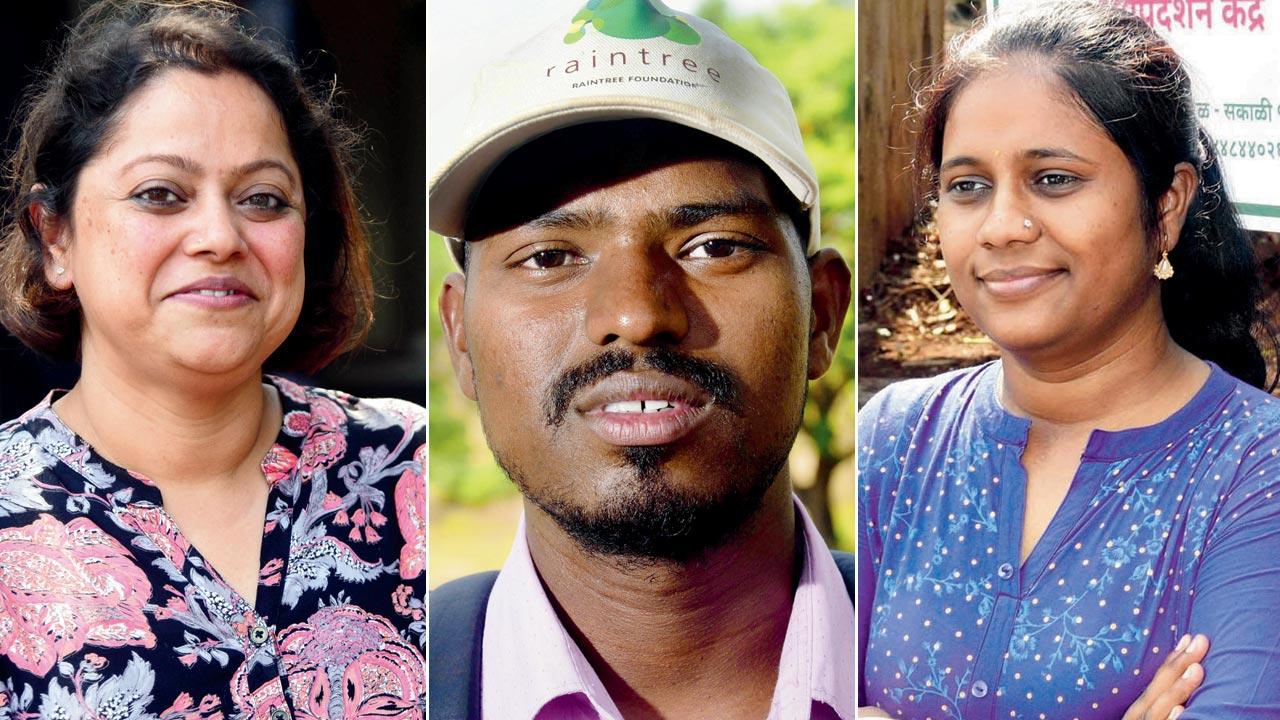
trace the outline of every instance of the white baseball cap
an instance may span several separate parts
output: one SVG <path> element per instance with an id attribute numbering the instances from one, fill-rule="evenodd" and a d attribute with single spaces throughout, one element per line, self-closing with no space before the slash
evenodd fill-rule
<path id="1" fill-rule="evenodd" d="M 511 151 L 554 130 L 589 122 L 641 118 L 663 120 L 703 131 L 747 150 L 770 168 L 810 215 L 807 255 L 820 247 L 818 187 L 815 169 L 806 155 L 792 103 L 780 81 L 714 24 L 690 14 L 673 12 L 659 0 L 591 0 L 575 14 L 566 13 L 500 62 L 481 71 L 460 149 L 436 170 L 429 187 L 429 228 L 445 237 L 453 256 L 461 265 L 463 245 L 461 239 L 471 200 L 492 171 Z"/>

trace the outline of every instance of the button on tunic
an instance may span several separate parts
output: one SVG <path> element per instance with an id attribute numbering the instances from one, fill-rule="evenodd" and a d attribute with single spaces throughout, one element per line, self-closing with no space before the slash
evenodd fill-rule
<path id="1" fill-rule="evenodd" d="M 1184 407 L 1157 425 L 1116 432 L 1093 431 L 1064 501 L 1024 563 L 1019 565 L 1026 479 L 1021 460 L 1031 422 L 1006 412 L 999 403 L 999 362 L 931 378 L 894 384 L 878 395 L 859 413 L 859 623 L 860 701 L 913 720 L 1024 718 L 1118 718 L 1140 694 L 1183 633 L 1205 633 L 1211 640 L 1204 680 L 1182 719 L 1280 717 L 1280 493 L 1280 402 L 1212 366 L 1208 381 Z"/>

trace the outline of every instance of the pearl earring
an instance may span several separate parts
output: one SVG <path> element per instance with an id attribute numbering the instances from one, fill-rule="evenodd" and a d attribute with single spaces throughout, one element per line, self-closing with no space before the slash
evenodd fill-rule
<path id="1" fill-rule="evenodd" d="M 65 272 L 65 268 L 60 266 L 56 266 L 58 267 L 55 267 L 55 273 L 58 275 L 63 275 Z"/>
<path id="2" fill-rule="evenodd" d="M 1168 258 L 1168 252 L 1164 250 L 1160 261 L 1153 267 L 1153 273 L 1156 278 L 1162 281 L 1170 279 L 1174 274 L 1174 269 Z"/>

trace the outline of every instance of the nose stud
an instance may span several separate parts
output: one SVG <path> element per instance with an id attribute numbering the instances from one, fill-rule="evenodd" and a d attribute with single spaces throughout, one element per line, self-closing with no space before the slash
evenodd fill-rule
<path id="1" fill-rule="evenodd" d="M 1024 228 L 1029 229 L 1033 228 L 1033 221 L 1029 218 L 1024 218 L 1022 223 Z"/>

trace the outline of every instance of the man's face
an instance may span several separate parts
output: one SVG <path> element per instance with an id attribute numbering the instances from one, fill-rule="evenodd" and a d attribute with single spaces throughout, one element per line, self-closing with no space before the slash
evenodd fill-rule
<path id="1" fill-rule="evenodd" d="M 642 558 L 688 558 L 726 538 L 755 510 L 766 490 L 779 479 L 801 419 L 810 361 L 811 316 L 810 273 L 790 220 L 777 212 L 761 170 L 733 159 L 681 160 L 546 194 L 548 201 L 530 204 L 500 231 L 468 245 L 467 275 L 448 278 L 441 305 L 459 384 L 478 403 L 486 436 L 498 461 L 526 495 L 590 551 Z"/>

